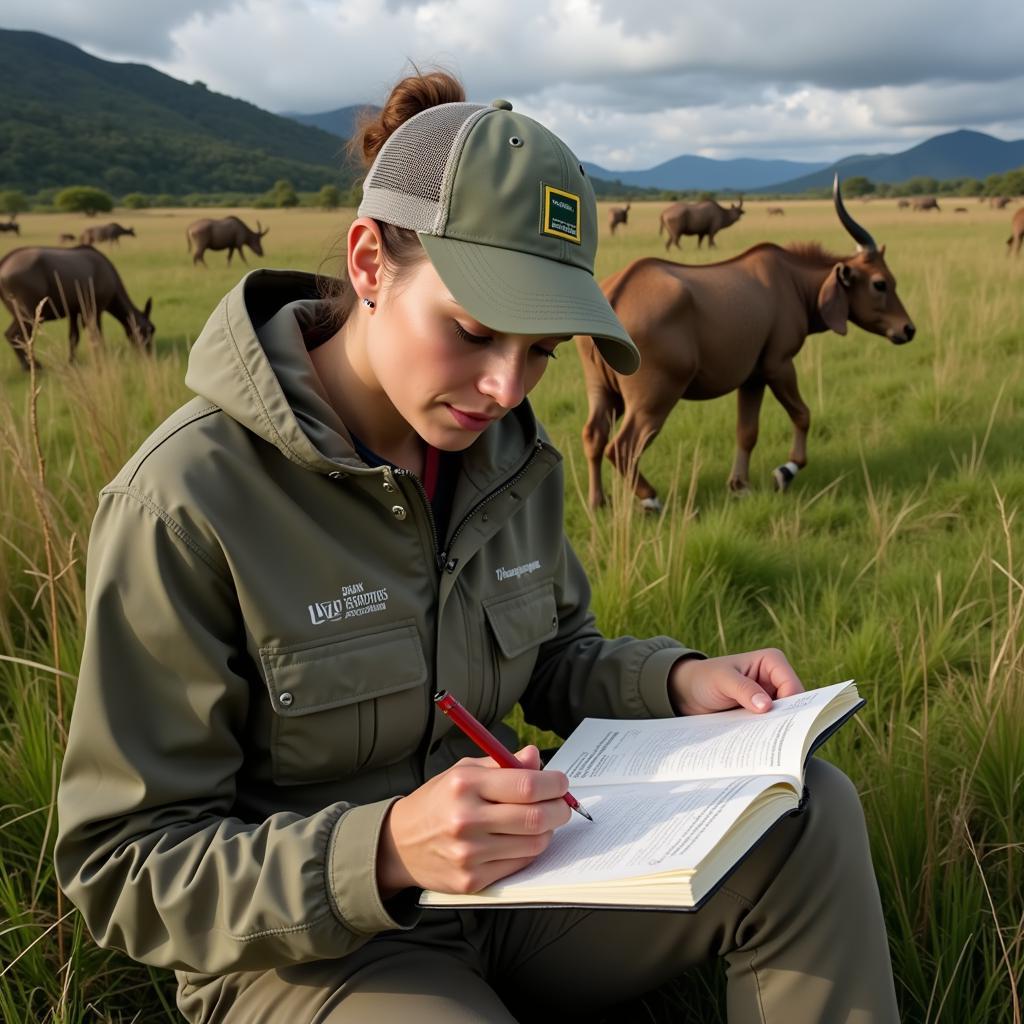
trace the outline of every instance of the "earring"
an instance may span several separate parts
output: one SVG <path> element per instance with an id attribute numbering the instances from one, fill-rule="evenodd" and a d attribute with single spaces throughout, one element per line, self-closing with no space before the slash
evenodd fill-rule
<path id="1" fill-rule="evenodd" d="M 361 301 L 368 309 L 374 309 L 376 304 L 373 300 L 367 297 L 363 297 Z"/>

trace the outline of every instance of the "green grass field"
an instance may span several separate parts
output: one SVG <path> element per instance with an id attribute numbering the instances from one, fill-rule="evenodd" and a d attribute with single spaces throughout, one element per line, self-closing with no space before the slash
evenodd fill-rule
<path id="1" fill-rule="evenodd" d="M 612 504 L 595 516 L 585 506 L 586 470 L 579 438 L 587 409 L 573 348 L 565 347 L 534 394 L 535 407 L 567 459 L 568 531 L 592 579 L 595 610 L 605 633 L 668 633 L 712 654 L 779 645 L 810 686 L 855 676 L 869 705 L 822 750 L 857 782 L 867 814 L 904 1021 L 1019 1022 L 1024 958 L 1024 536 L 1024 262 L 1006 258 L 1011 212 L 951 199 L 939 215 L 898 211 L 893 200 L 847 204 L 886 252 L 918 337 L 902 348 L 860 331 L 812 336 L 798 359 L 802 390 L 812 412 L 808 465 L 784 496 L 770 489 L 770 470 L 786 458 L 792 429 L 780 407 L 766 398 L 748 498 L 736 501 L 725 489 L 734 446 L 735 400 L 681 404 L 644 458 L 642 467 L 667 504 L 663 515 L 642 514 L 605 466 Z M 50 860 L 56 824 L 53 801 L 81 642 L 85 545 L 97 492 L 154 426 L 187 396 L 182 381 L 188 349 L 214 305 L 245 268 L 209 252 L 207 270 L 191 267 L 184 227 L 203 210 L 115 212 L 139 234 L 109 250 L 137 306 L 153 295 L 157 358 L 148 361 L 129 349 L 119 324 L 106 317 L 102 347 L 83 337 L 78 367 L 68 369 L 65 324 L 47 324 L 37 345 L 45 366 L 36 400 L 10 352 L 0 352 L 0 1017 L 7 1022 L 175 1020 L 171 977 L 95 948 L 67 901 L 58 898 Z M 749 203 L 743 220 L 719 235 L 717 251 L 698 253 L 691 238 L 672 257 L 694 263 L 733 256 L 758 241 L 815 240 L 843 254 L 854 250 L 827 202 Z M 337 272 L 339 239 L 352 214 L 261 210 L 267 258 L 248 257 L 251 265 Z M 721 973 L 711 967 L 607 1018 L 611 1021 L 723 1021 Z M 609 239 L 601 212 L 600 278 L 642 255 L 663 255 L 655 205 L 633 204 L 629 225 Z M 20 244 L 56 244 L 57 234 L 86 227 L 86 219 L 24 214 Z M 768 217 L 766 205 L 783 205 L 785 217 Z M 257 211 L 239 211 L 255 227 Z"/>

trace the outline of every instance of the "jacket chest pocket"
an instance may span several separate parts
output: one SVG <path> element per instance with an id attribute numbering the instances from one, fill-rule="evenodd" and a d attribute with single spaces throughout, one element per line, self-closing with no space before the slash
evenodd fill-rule
<path id="1" fill-rule="evenodd" d="M 386 631 L 285 647 L 259 649 L 274 712 L 271 728 L 271 756 L 274 782 L 283 785 L 323 781 L 346 777 L 367 768 L 393 763 L 414 753 L 428 723 L 428 698 L 423 687 L 428 675 L 421 641 L 414 625 L 403 625 Z"/>
<path id="2" fill-rule="evenodd" d="M 546 582 L 527 591 L 506 597 L 488 599 L 483 603 L 484 613 L 490 629 L 494 669 L 496 676 L 492 707 L 492 720 L 502 716 L 512 708 L 528 685 L 535 665 L 540 645 L 558 633 L 557 607 L 552 583 Z"/>

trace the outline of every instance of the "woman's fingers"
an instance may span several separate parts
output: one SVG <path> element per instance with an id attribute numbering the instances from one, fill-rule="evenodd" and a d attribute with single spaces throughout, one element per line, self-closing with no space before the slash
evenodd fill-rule
<path id="1" fill-rule="evenodd" d="M 775 649 L 765 649 L 751 653 L 757 659 L 754 668 L 754 678 L 768 693 L 776 698 L 790 696 L 805 691 L 802 682 L 782 651 Z"/>

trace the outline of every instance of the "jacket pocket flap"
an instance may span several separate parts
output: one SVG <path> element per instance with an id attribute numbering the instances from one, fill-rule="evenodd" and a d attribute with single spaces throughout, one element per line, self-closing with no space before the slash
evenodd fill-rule
<path id="1" fill-rule="evenodd" d="M 500 648 L 506 658 L 513 658 L 555 636 L 558 630 L 557 608 L 552 583 L 545 583 L 526 592 L 487 601 L 484 605 L 485 614 Z"/>
<path id="2" fill-rule="evenodd" d="M 427 677 L 427 669 L 420 639 L 415 626 L 409 625 L 370 634 L 286 647 L 260 649 L 260 657 L 267 679 L 275 712 L 281 716 L 297 717 L 320 711 L 344 706 L 406 690 L 423 683 Z"/>

